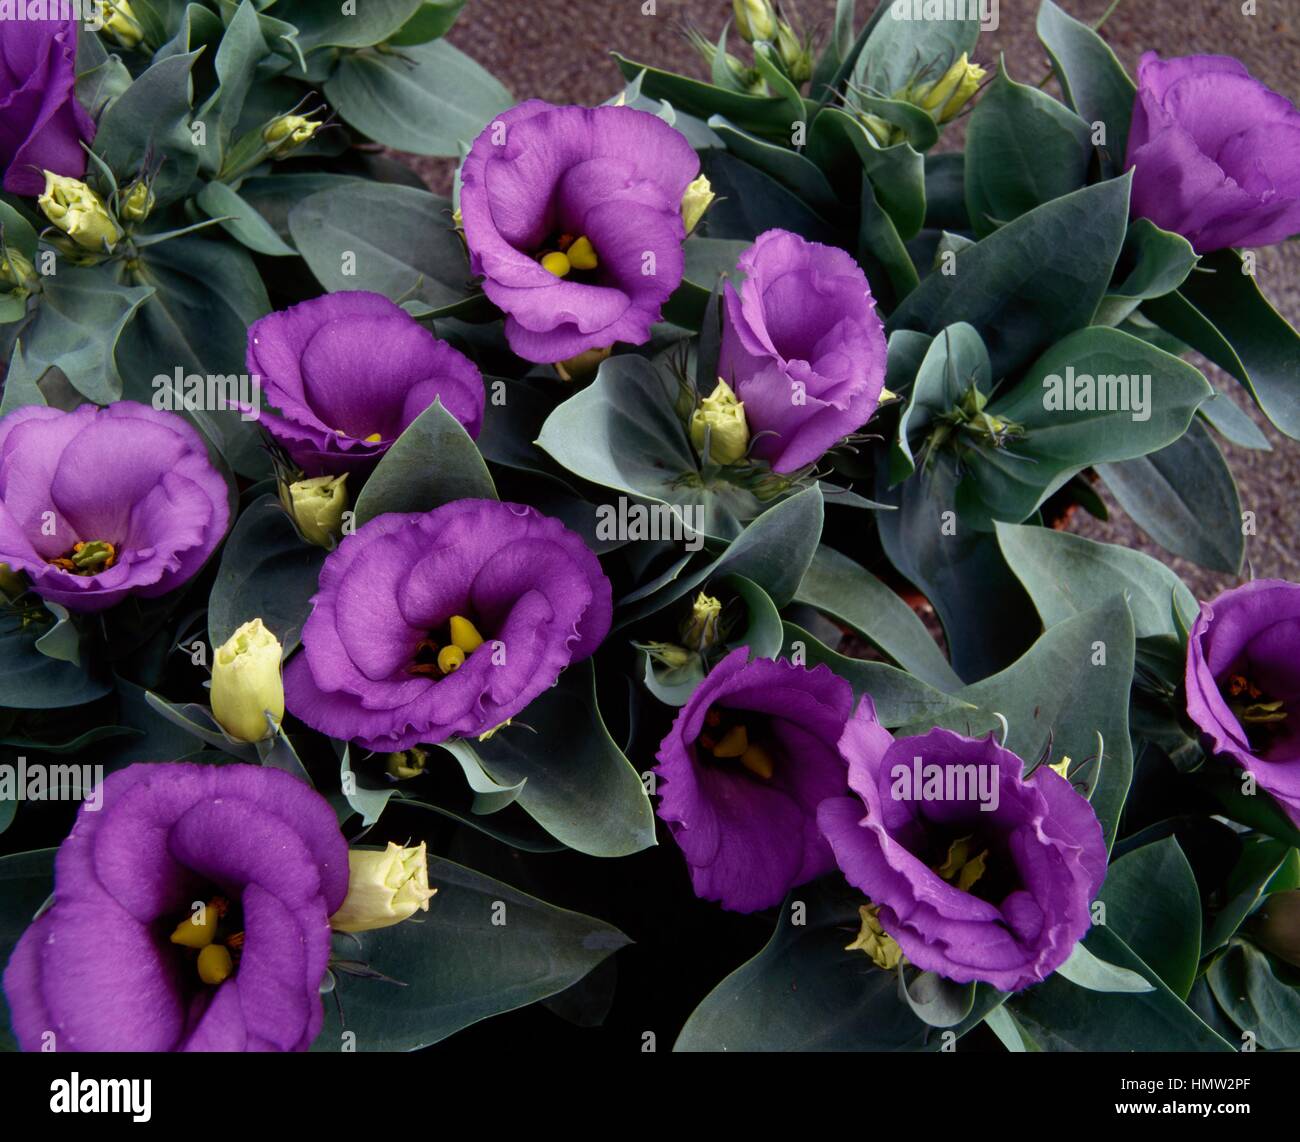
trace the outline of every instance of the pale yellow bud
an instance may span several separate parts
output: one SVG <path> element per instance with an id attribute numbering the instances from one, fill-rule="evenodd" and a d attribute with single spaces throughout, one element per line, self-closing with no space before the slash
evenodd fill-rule
<path id="1" fill-rule="evenodd" d="M 111 41 L 124 48 L 130 49 L 139 45 L 143 38 L 143 29 L 132 10 L 129 0 L 104 0 L 104 14 L 102 32 Z"/>
<path id="2" fill-rule="evenodd" d="M 155 197 L 148 183 L 139 180 L 129 188 L 120 200 L 120 216 L 132 222 L 144 222 L 148 217 L 155 206 Z"/>
<path id="3" fill-rule="evenodd" d="M 313 138 L 323 123 L 305 116 L 290 114 L 277 117 L 264 128 L 262 135 L 263 141 L 272 147 L 273 158 L 284 158 Z"/>
<path id="4" fill-rule="evenodd" d="M 278 640 L 258 618 L 242 625 L 216 652 L 212 675 L 210 697 L 213 715 L 226 733 L 235 740 L 254 743 L 272 735 L 267 715 L 278 725 L 284 714 L 284 693 L 281 672 L 282 649 Z"/>
<path id="5" fill-rule="evenodd" d="M 958 114 L 974 94 L 987 73 L 984 68 L 969 62 L 967 54 L 963 52 L 938 81 L 920 86 L 906 96 L 909 101 L 930 113 L 941 123 L 946 123 Z"/>
<path id="6" fill-rule="evenodd" d="M 682 199 L 681 211 L 687 235 L 693 232 L 716 197 L 706 176 L 702 175 L 688 186 Z"/>
<path id="7" fill-rule="evenodd" d="M 281 501 L 306 539 L 315 545 L 329 549 L 333 547 L 342 529 L 343 517 L 348 505 L 346 474 L 335 476 L 323 476 L 306 479 L 281 487 Z"/>
<path id="8" fill-rule="evenodd" d="M 391 926 L 409 918 L 418 910 L 428 911 L 428 901 L 437 891 L 429 888 L 426 844 L 422 842 L 417 848 L 404 848 L 390 841 L 385 851 L 353 850 L 349 851 L 349 887 L 343 906 L 330 918 L 331 927 L 337 931 L 358 932 Z"/>
<path id="9" fill-rule="evenodd" d="M 763 41 L 771 41 L 776 37 L 778 29 L 778 18 L 769 0 L 734 0 L 734 15 L 737 29 L 742 38 L 748 42 Z"/>
<path id="10" fill-rule="evenodd" d="M 720 639 L 720 618 L 722 610 L 722 604 L 719 598 L 708 596 L 702 590 L 694 601 L 691 614 L 682 624 L 680 631 L 681 640 L 685 647 L 695 651 L 703 651 L 717 644 Z"/>
<path id="11" fill-rule="evenodd" d="M 702 455 L 708 438 L 709 458 L 721 465 L 733 464 L 745 456 L 750 442 L 750 434 L 745 417 L 743 404 L 725 381 L 720 378 L 711 396 L 703 399 L 692 415 L 690 426 L 690 436 L 695 449 Z"/>
<path id="12" fill-rule="evenodd" d="M 89 250 L 111 252 L 122 236 L 122 231 L 99 195 L 80 180 L 60 176 L 45 170 L 46 184 L 44 193 L 38 197 L 38 203 L 48 219 L 80 246 Z"/>

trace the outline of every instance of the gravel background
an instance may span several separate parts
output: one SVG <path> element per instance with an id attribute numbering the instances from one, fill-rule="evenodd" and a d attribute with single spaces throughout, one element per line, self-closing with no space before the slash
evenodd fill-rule
<path id="1" fill-rule="evenodd" d="M 471 0 L 449 38 L 457 46 L 493 70 L 517 96 L 590 104 L 601 102 L 622 87 L 621 77 L 606 53 L 613 48 L 633 58 L 705 78 L 704 65 L 681 33 L 685 22 L 693 23 L 715 40 L 732 9 L 728 0 L 658 0 L 656 16 L 642 14 L 642 0 Z M 1242 14 L 1242 0 L 1124 0 L 1107 21 L 1103 33 L 1132 75 L 1141 52 L 1152 49 L 1165 56 L 1217 52 L 1239 57 L 1256 77 L 1294 101 L 1300 96 L 1300 4 L 1295 0 L 1256 0 L 1256 15 Z M 1229 392 L 1262 425 L 1274 451 L 1252 453 L 1218 439 L 1238 480 L 1243 508 L 1256 512 L 1257 535 L 1248 539 L 1245 576 L 1300 578 L 1300 550 L 1296 538 L 1300 508 L 1292 491 L 1300 481 L 1300 447 L 1269 427 L 1234 380 L 1200 359 L 1196 361 L 1215 384 Z M 1009 73 L 1018 80 L 1034 83 L 1047 70 L 1048 60 L 1033 31 L 1037 0 L 1001 0 L 999 29 L 981 36 L 976 59 L 988 66 L 1004 52 Z M 1104 523 L 1078 512 L 1071 525 L 1083 535 L 1142 549 L 1174 567 L 1202 598 L 1238 581 L 1174 558 L 1150 541 L 1110 499 L 1111 521 Z M 1262 289 L 1293 324 L 1300 322 L 1300 243 L 1259 251 L 1258 279 Z M 784 0 L 809 29 L 827 31 L 834 11 L 834 0 Z M 1106 10 L 1109 0 L 1059 0 L 1075 18 L 1094 24 Z M 412 158 L 412 163 L 436 189 L 446 191 L 447 165 Z M 873 8 L 869 0 L 859 3 L 860 23 Z"/>

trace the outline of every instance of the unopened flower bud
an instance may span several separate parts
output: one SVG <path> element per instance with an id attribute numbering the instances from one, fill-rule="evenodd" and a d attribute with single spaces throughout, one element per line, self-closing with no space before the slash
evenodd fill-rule
<path id="1" fill-rule="evenodd" d="M 568 383 L 582 383 L 594 378 L 601 364 L 611 356 L 613 346 L 587 350 L 572 358 L 555 363 L 554 367 L 561 381 Z"/>
<path id="2" fill-rule="evenodd" d="M 642 644 L 638 644 L 639 648 L 645 651 L 657 662 L 671 669 L 679 669 L 687 665 L 695 656 L 692 652 L 677 644 L 660 642 L 653 642 Z"/>
<path id="3" fill-rule="evenodd" d="M 778 28 L 776 41 L 777 51 L 785 71 L 794 84 L 801 85 L 811 78 L 813 71 L 813 60 L 810 45 L 800 39 L 788 23 L 781 21 Z"/>
<path id="4" fill-rule="evenodd" d="M 331 917 L 330 924 L 335 931 L 358 932 L 391 926 L 409 918 L 418 910 L 428 911 L 428 901 L 437 891 L 429 888 L 426 844 L 422 842 L 417 848 L 404 848 L 390 841 L 385 851 L 353 850 L 349 851 L 349 886 L 343 906 Z"/>
<path id="5" fill-rule="evenodd" d="M 406 780 L 422 775 L 427 767 L 428 751 L 416 747 L 405 751 L 388 754 L 385 760 L 385 767 L 388 775 L 397 780 Z"/>
<path id="6" fill-rule="evenodd" d="M 702 175 L 688 185 L 682 198 L 681 211 L 687 235 L 692 233 L 716 197 L 707 176 Z"/>
<path id="7" fill-rule="evenodd" d="M 909 101 L 927 111 L 941 123 L 946 123 L 957 115 L 975 93 L 987 73 L 981 66 L 969 62 L 967 54 L 963 52 L 938 81 L 922 85 L 905 96 Z"/>
<path id="8" fill-rule="evenodd" d="M 342 530 L 343 517 L 348 505 L 346 484 L 347 473 L 336 476 L 322 476 L 297 481 L 288 485 L 281 485 L 280 495 L 282 504 L 293 519 L 305 539 L 318 546 L 330 549 L 334 546 Z"/>
<path id="9" fill-rule="evenodd" d="M 111 252 L 122 236 L 122 231 L 98 194 L 80 180 L 61 176 L 44 170 L 46 185 L 43 194 L 38 197 L 38 203 L 48 219 L 78 245 L 87 250 Z"/>
<path id="10" fill-rule="evenodd" d="M 722 604 L 719 598 L 708 596 L 702 590 L 697 596 L 692 606 L 692 612 L 682 624 L 680 630 L 681 639 L 684 646 L 697 652 L 702 652 L 716 645 L 721 639 L 721 621 Z"/>
<path id="11" fill-rule="evenodd" d="M 213 715 L 224 731 L 233 739 L 246 742 L 261 741 L 272 734 L 267 715 L 278 725 L 284 715 L 284 693 L 281 672 L 282 647 L 258 617 L 241 626 L 216 652 L 212 674 L 210 698 Z"/>
<path id="12" fill-rule="evenodd" d="M 34 266 L 21 252 L 10 247 L 0 247 L 0 293 L 15 294 L 25 297 L 32 292 L 39 280 Z"/>
<path id="13" fill-rule="evenodd" d="M 103 0 L 103 18 L 102 31 L 106 37 L 119 46 L 128 49 L 138 46 L 143 39 L 143 29 L 132 9 L 129 0 Z"/>
<path id="14" fill-rule="evenodd" d="M 770 0 L 734 0 L 734 11 L 737 30 L 744 40 L 751 43 L 758 41 L 771 41 L 776 37 L 778 29 L 778 20 Z"/>
<path id="15" fill-rule="evenodd" d="M 119 215 L 132 222 L 144 222 L 152 211 L 155 204 L 155 197 L 148 183 L 142 180 L 132 184 L 120 199 Z"/>
<path id="16" fill-rule="evenodd" d="M 1296 967 L 1300 967 L 1300 888 L 1268 894 L 1252 919 L 1250 927 L 1253 938 L 1260 946 L 1278 958 Z"/>
<path id="17" fill-rule="evenodd" d="M 695 448 L 702 456 L 707 443 L 710 459 L 721 465 L 733 464 L 745 456 L 750 442 L 750 434 L 744 413 L 744 406 L 727 383 L 720 378 L 712 394 L 702 400 L 692 416 L 690 424 L 690 437 Z"/>
<path id="18" fill-rule="evenodd" d="M 272 148 L 272 157 L 277 158 L 284 158 L 313 138 L 323 123 L 305 116 L 290 114 L 277 117 L 264 128 L 262 135 L 263 141 Z"/>

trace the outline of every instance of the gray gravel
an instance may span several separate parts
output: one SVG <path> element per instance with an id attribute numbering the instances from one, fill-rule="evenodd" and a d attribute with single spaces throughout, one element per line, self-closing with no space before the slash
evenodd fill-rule
<path id="1" fill-rule="evenodd" d="M 602 101 L 621 87 L 621 77 L 606 53 L 610 50 L 704 78 L 703 64 L 681 33 L 687 20 L 715 39 L 732 8 L 728 0 L 656 0 L 657 15 L 643 15 L 643 0 L 470 0 L 450 40 L 495 72 L 517 96 L 590 104 Z M 1236 56 L 1261 80 L 1295 101 L 1300 93 L 1300 5 L 1294 0 L 1257 0 L 1257 15 L 1243 15 L 1240 0 L 1124 0 L 1105 24 L 1104 35 L 1132 74 L 1142 51 L 1153 50 L 1164 56 L 1214 52 Z M 1220 441 L 1239 483 L 1243 508 L 1256 513 L 1258 534 L 1248 540 L 1246 575 L 1300 579 L 1299 506 L 1292 491 L 1300 481 L 1300 447 L 1269 427 L 1234 380 L 1202 360 L 1195 361 L 1216 385 L 1230 393 L 1265 430 L 1273 452 L 1250 452 Z M 1013 78 L 1034 83 L 1047 69 L 1047 58 L 1034 33 L 1035 0 L 1002 0 L 999 30 L 982 36 L 976 57 L 988 66 L 1003 52 Z M 1150 541 L 1111 500 L 1111 520 L 1106 524 L 1079 513 L 1071 525 L 1083 535 L 1141 549 L 1174 567 L 1202 598 L 1240 580 L 1206 571 L 1170 555 Z M 1278 309 L 1293 323 L 1300 322 L 1300 244 L 1292 243 L 1259 252 L 1258 281 Z M 835 8 L 834 0 L 786 0 L 811 28 L 827 28 Z M 1109 0 L 1061 0 L 1063 7 L 1081 21 L 1094 22 L 1107 10 Z M 433 188 L 445 191 L 449 178 L 449 164 L 410 158 Z M 871 9 L 870 0 L 861 0 L 860 21 Z"/>

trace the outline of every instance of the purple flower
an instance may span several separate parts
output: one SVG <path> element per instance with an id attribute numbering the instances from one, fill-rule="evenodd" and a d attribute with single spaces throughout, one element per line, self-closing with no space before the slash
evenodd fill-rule
<path id="1" fill-rule="evenodd" d="M 362 526 L 327 557 L 302 639 L 304 648 L 285 668 L 286 705 L 293 714 L 321 732 L 380 751 L 397 751 L 459 735 L 479 735 L 500 726 L 552 685 L 566 666 L 592 654 L 610 628 L 611 588 L 594 554 L 575 533 L 528 506 L 484 500 L 460 500 L 427 513 L 383 515 Z"/>
<path id="2" fill-rule="evenodd" d="M 46 186 L 42 171 L 47 169 L 62 176 L 82 178 L 88 161 L 81 144 L 93 140 L 96 126 L 75 97 L 78 21 L 71 19 L 5 20 L 0 31 L 0 168 L 3 172 L 3 189 L 13 194 L 37 196 Z"/>
<path id="3" fill-rule="evenodd" d="M 84 803 L 56 858 L 53 902 L 25 932 L 10 958 L 3 980 L 17 1041 L 26 1052 L 44 1049 L 50 1032 L 57 1051 L 254 1051 L 306 1049 L 320 1030 L 323 1014 L 319 992 L 330 953 L 329 917 L 344 901 L 348 884 L 348 850 L 329 803 L 309 787 L 280 770 L 237 764 L 218 766 L 172 763 L 134 765 L 107 777 L 94 800 Z"/>
<path id="4" fill-rule="evenodd" d="M 685 137 L 652 114 L 625 107 L 558 107 L 533 99 L 501 115 L 477 138 L 463 164 L 460 209 L 473 272 L 485 276 L 485 294 L 508 315 L 504 328 L 512 351 L 533 362 L 557 362 L 616 342 L 645 343 L 665 301 L 679 285 L 684 271 L 682 197 L 699 170 L 698 159 Z"/>
<path id="5" fill-rule="evenodd" d="M 810 242 L 788 231 L 772 230 L 762 234 L 738 262 L 746 278 L 739 292 L 727 282 L 720 372 L 743 403 L 753 442 L 749 455 L 768 461 L 775 472 L 788 473 L 813 463 L 840 440 L 861 428 L 875 412 L 885 380 L 886 340 L 865 275 L 851 256 L 840 249 Z"/>
<path id="6" fill-rule="evenodd" d="M 849 766 L 848 783 L 857 796 L 831 798 L 818 810 L 818 821 L 847 880 L 878 904 L 878 921 L 914 965 L 959 982 L 982 980 L 1002 990 L 1017 990 L 1044 979 L 1065 961 L 1090 925 L 1089 905 L 1105 877 L 1107 854 L 1100 826 L 1088 802 L 1060 775 L 1043 765 L 1024 781 L 1022 759 L 988 739 L 970 739 L 940 728 L 918 737 L 895 739 L 878 724 L 870 699 L 864 698 L 839 744 Z"/>
<path id="7" fill-rule="evenodd" d="M 128 595 L 156 598 L 192 579 L 224 536 L 229 518 L 227 484 L 212 465 L 200 435 L 180 416 L 128 401 L 101 408 L 86 403 L 69 412 L 43 406 L 25 406 L 0 419 L 0 561 L 29 574 L 36 593 L 75 612 L 95 612 L 113 605 Z"/>
<path id="8" fill-rule="evenodd" d="M 1257 784 L 1273 795 L 1295 823 L 1300 824 L 1300 653 L 1300 584 L 1266 578 L 1223 593 L 1203 607 L 1190 633 L 1185 679 L 1189 717 L 1208 736 L 1215 752 L 1231 758 L 1256 778 Z"/>
<path id="9" fill-rule="evenodd" d="M 437 399 L 476 438 L 481 427 L 485 398 L 482 376 L 476 366 L 452 346 L 439 340 L 398 305 L 377 293 L 358 291 L 329 294 L 268 315 L 254 323 L 249 332 L 247 367 L 260 377 L 263 395 L 282 415 L 262 411 L 258 421 L 310 477 L 371 468 L 410 424 Z"/>
<path id="10" fill-rule="evenodd" d="M 751 912 L 778 904 L 791 888 L 834 868 L 831 853 L 816 825 L 817 804 L 844 791 L 846 770 L 836 745 L 852 709 L 852 688 L 824 665 L 812 670 L 768 658 L 746 663 L 748 648 L 737 648 L 706 676 L 679 714 L 658 752 L 659 816 L 667 822 L 686 859 L 696 895 L 734 911 Z"/>
<path id="11" fill-rule="evenodd" d="M 1147 218 L 1164 229 L 1182 234 L 1200 254 L 1233 246 L 1261 246 L 1277 243 L 1300 231 L 1300 114 L 1291 102 L 1254 79 L 1240 62 L 1228 56 L 1198 55 L 1161 61 L 1153 51 L 1142 55 L 1138 69 L 1138 89 L 1128 141 L 1126 168 L 1135 168 L 1132 192 L 1132 216 Z"/>

